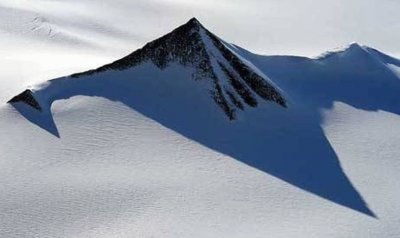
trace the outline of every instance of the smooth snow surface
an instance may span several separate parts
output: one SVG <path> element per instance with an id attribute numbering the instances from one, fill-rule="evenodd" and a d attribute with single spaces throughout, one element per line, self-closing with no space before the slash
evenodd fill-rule
<path id="1" fill-rule="evenodd" d="M 271 79 L 288 97 L 290 104 L 288 110 L 268 102 L 246 111 L 235 121 L 230 123 L 205 92 L 206 83 L 188 80 L 192 70 L 174 64 L 162 71 L 149 63 L 123 72 L 107 72 L 98 76 L 75 82 L 80 90 L 71 95 L 68 87 L 59 86 L 56 91 L 43 91 L 43 96 L 54 95 L 58 98 L 51 106 L 51 116 L 41 114 L 24 105 L 18 105 L 19 111 L 4 102 L 26 88 L 56 77 L 96 67 L 114 59 L 96 54 L 96 48 L 108 39 L 99 37 L 97 44 L 88 43 L 94 50 L 88 50 L 79 43 L 65 42 L 73 36 L 85 36 L 72 29 L 67 37 L 58 30 L 58 36 L 50 36 L 45 25 L 36 33 L 50 42 L 41 44 L 32 36 L 18 36 L 18 32 L 7 31 L 9 47 L 1 46 L 0 93 L 0 127 L 2 134 L 0 141 L 0 237 L 261 237 L 398 237 L 400 220 L 399 151 L 397 144 L 400 138 L 400 102 L 399 61 L 370 48 L 353 44 L 343 51 L 330 53 L 318 59 L 284 56 L 258 56 L 234 46 L 235 52 Z"/>

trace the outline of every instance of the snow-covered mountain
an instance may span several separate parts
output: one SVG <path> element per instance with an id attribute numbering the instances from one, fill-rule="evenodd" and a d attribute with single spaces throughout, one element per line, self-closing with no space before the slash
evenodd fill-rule
<path id="1" fill-rule="evenodd" d="M 185 67 L 189 66 L 193 70 L 191 78 L 196 81 L 205 81 L 201 87 L 205 87 L 204 94 L 209 94 L 230 120 L 236 119 L 236 110 L 244 110 L 245 106 L 256 107 L 261 99 L 274 102 L 286 108 L 286 102 L 280 93 L 266 77 L 249 63 L 242 59 L 216 36 L 204 28 L 194 17 L 187 23 L 161 38 L 148 44 L 144 47 L 117 61 L 94 70 L 73 75 L 69 78 L 63 78 L 50 81 L 46 85 L 33 90 L 27 90 L 13 98 L 9 102 L 23 102 L 40 111 L 44 110 L 49 111 L 52 102 L 57 99 L 68 98 L 75 95 L 96 94 L 93 90 L 94 87 L 86 84 L 103 84 L 102 79 L 92 80 L 112 71 L 123 71 L 126 75 L 119 75 L 118 80 L 124 78 L 124 84 L 137 84 L 135 72 L 128 72 L 127 69 L 134 69 L 149 63 L 156 66 L 159 70 L 163 70 L 173 64 Z M 192 90 L 189 86 L 188 88 L 172 89 L 174 94 L 180 95 Z M 145 84 L 153 84 L 151 78 L 142 84 L 143 88 L 150 87 Z"/>
<path id="2" fill-rule="evenodd" d="M 134 236 L 195 237 L 336 237 L 341 235 L 351 237 L 397 237 L 400 190 L 396 187 L 399 150 L 395 148 L 398 137 L 400 118 L 400 61 L 371 48 L 354 44 L 314 59 L 294 56 L 261 56 L 227 43 L 209 31 L 194 18 L 187 23 L 121 59 L 96 69 L 47 81 L 28 88 L 8 101 L 14 107 L 4 106 L 1 111 L 0 126 L 11 139 L 0 143 L 0 147 L 4 154 L 3 193 L 0 204 L 0 233 L 6 237 L 28 237 L 32 234 L 41 237 L 130 237 Z"/>

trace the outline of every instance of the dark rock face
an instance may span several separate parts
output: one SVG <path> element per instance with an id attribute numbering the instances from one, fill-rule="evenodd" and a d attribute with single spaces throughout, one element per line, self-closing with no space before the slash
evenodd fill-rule
<path id="1" fill-rule="evenodd" d="M 84 76 L 88 76 L 110 70 L 117 70 L 122 71 L 136 66 L 145 62 L 151 62 L 161 69 L 166 68 L 172 62 L 180 64 L 184 66 L 192 66 L 195 70 L 193 77 L 194 80 L 211 80 L 213 85 L 210 89 L 210 93 L 215 102 L 224 112 L 230 120 L 235 119 L 237 109 L 241 110 L 245 110 L 245 104 L 251 107 L 256 107 L 258 103 L 256 95 L 261 99 L 268 101 L 272 101 L 286 108 L 285 100 L 276 89 L 244 63 L 229 49 L 224 45 L 220 39 L 206 29 L 194 18 L 187 23 L 179 27 L 170 33 L 158 39 L 147 44 L 142 48 L 119 60 L 96 69 L 76 74 L 70 76 L 73 78 L 78 78 Z M 34 99 L 31 92 L 25 92 L 21 96 L 13 98 L 10 102 L 23 101 L 37 109 L 41 107 Z M 206 44 L 204 38 L 206 37 L 210 43 Z M 217 72 L 222 72 L 222 76 L 218 76 Z"/>
<path id="2" fill-rule="evenodd" d="M 39 103 L 35 99 L 31 90 L 25 90 L 25 91 L 14 97 L 10 100 L 9 99 L 8 103 L 12 103 L 21 102 L 25 103 L 30 106 L 40 111 L 42 110 L 42 109 Z"/>
<path id="3" fill-rule="evenodd" d="M 229 71 L 223 64 L 219 62 L 219 64 L 222 70 L 225 74 L 228 79 L 229 79 L 230 83 L 232 86 L 241 97 L 244 101 L 247 104 L 252 107 L 256 107 L 258 104 L 250 89 L 243 83 L 241 81 L 239 78 L 234 76 L 234 74 Z"/>
<path id="4" fill-rule="evenodd" d="M 267 83 L 265 79 L 253 71 L 245 64 L 234 54 L 222 44 L 222 43 L 216 36 L 211 33 L 207 31 L 208 36 L 211 38 L 214 44 L 220 51 L 231 66 L 240 76 L 252 90 L 265 100 L 273 101 L 286 108 L 286 103 L 284 98 L 280 94 L 273 86 Z"/>
<path id="5" fill-rule="evenodd" d="M 201 26 L 197 20 L 193 18 L 186 24 L 181 26 L 170 33 L 158 39 L 147 44 L 142 48 L 119 60 L 96 69 L 85 72 L 72 75 L 72 77 L 76 77 L 85 76 L 109 70 L 123 70 L 134 67 L 143 62 L 150 61 L 154 63 L 158 67 L 162 69 L 168 66 L 169 62 L 177 62 L 185 66 L 192 65 L 197 69 L 196 79 L 211 77 L 214 77 L 208 54 L 202 42 L 200 33 L 199 33 Z"/>

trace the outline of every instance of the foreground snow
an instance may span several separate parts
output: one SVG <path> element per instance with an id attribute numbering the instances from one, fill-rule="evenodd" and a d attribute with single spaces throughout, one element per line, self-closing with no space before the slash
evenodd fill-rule
<path id="1" fill-rule="evenodd" d="M 397 151 L 388 150 L 383 154 L 384 161 L 376 161 L 377 149 L 383 146 L 391 148 L 393 144 L 382 142 L 378 127 L 372 132 L 378 135 L 372 139 L 367 137 L 362 141 L 354 141 L 350 147 L 346 142 L 378 120 L 398 124 L 399 119 L 384 113 L 376 116 L 342 105 L 327 127 L 327 131 L 331 133 L 332 143 L 345 162 L 346 171 L 379 217 L 375 219 L 320 198 L 230 158 L 214 152 L 167 129 L 120 104 L 101 99 L 78 97 L 54 104 L 55 120 L 63 137 L 59 139 L 28 123 L 9 108 L 2 108 L 1 128 L 8 139 L 1 142 L 2 157 L 1 232 L 4 237 L 30 237 L 34 234 L 39 237 L 130 237 L 134 236 L 193 237 L 264 237 L 271 234 L 275 237 L 299 236 L 312 237 L 334 237 L 338 236 L 355 237 L 396 237 L 398 220 L 398 191 L 395 172 L 399 165 L 393 159 L 400 155 Z M 392 129 L 388 137 L 392 142 L 400 131 Z M 353 122 L 363 117 L 370 118 L 363 125 Z M 359 125 L 350 131 L 346 126 L 349 122 Z M 375 143 L 378 148 L 369 145 L 367 150 L 363 149 L 364 143 Z M 334 133 L 339 129 L 347 133 Z M 350 112 L 353 118 L 346 117 Z"/>

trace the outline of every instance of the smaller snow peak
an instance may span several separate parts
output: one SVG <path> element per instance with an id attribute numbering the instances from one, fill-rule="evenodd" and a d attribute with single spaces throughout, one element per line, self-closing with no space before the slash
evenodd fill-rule
<path id="1" fill-rule="evenodd" d="M 330 50 L 316 57 L 316 59 L 322 60 L 330 58 L 333 56 L 338 56 L 342 57 L 344 56 L 348 57 L 353 56 L 359 57 L 367 53 L 366 48 L 366 47 L 356 42 L 352 42 L 348 44 L 341 47 L 338 47 L 332 50 Z"/>
<path id="2" fill-rule="evenodd" d="M 365 60 L 369 59 L 373 59 L 374 57 L 369 51 L 367 46 L 361 45 L 357 43 L 352 43 L 348 45 L 348 47 L 343 50 L 344 51 L 340 53 L 341 57 L 345 57 L 354 60 L 359 60 L 363 59 Z"/>
<path id="3" fill-rule="evenodd" d="M 40 105 L 35 98 L 32 91 L 28 89 L 23 92 L 12 98 L 12 99 L 7 102 L 10 103 L 14 103 L 21 102 L 26 104 L 30 106 L 39 111 L 42 111 L 42 109 Z"/>
<path id="4" fill-rule="evenodd" d="M 360 50 L 364 50 L 365 47 L 356 42 L 351 42 L 353 43 L 350 43 L 346 49 L 345 50 L 345 51 Z"/>
<path id="5" fill-rule="evenodd" d="M 336 53 L 340 53 L 341 55 L 350 56 L 358 56 L 356 57 L 367 56 L 365 55 L 370 52 L 368 52 L 368 47 L 363 45 L 356 42 L 352 42 L 347 45 L 336 51 Z"/>
<path id="6" fill-rule="evenodd" d="M 356 42 L 352 42 L 348 44 L 338 48 L 338 49 L 335 51 L 339 53 L 342 52 L 347 52 L 351 51 L 364 50 L 364 46 Z"/>
<path id="7" fill-rule="evenodd" d="M 349 48 L 355 48 L 353 47 L 362 48 L 362 44 L 361 46 L 360 44 L 356 42 L 352 42 L 348 44 Z"/>

